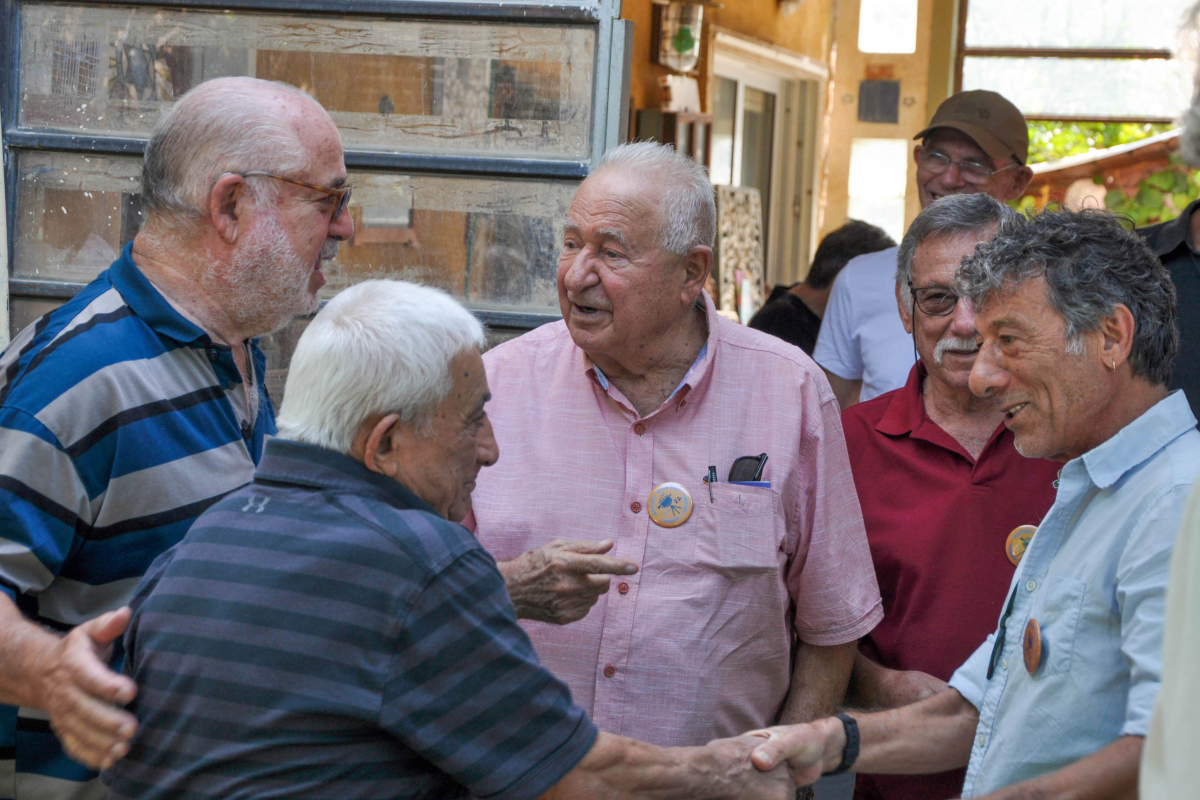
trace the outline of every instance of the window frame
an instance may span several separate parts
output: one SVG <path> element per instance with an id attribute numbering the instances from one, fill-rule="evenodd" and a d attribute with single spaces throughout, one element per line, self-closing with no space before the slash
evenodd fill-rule
<path id="1" fill-rule="evenodd" d="M 1057 48 L 1035 47 L 971 47 L 966 44 L 967 17 L 971 0 L 958 0 L 957 19 L 957 31 L 954 68 L 954 94 L 962 91 L 964 60 L 969 57 L 984 58 L 1040 58 L 1126 60 L 1172 60 L 1175 54 L 1169 49 L 1147 48 Z M 1176 121 L 1170 117 L 1131 116 L 1066 115 L 1050 113 L 1036 116 L 1036 119 L 1050 119 L 1068 122 L 1136 123 L 1170 123 Z"/>
<path id="2" fill-rule="evenodd" d="M 164 8 L 179 10 L 228 10 L 312 16 L 326 16 L 425 21 L 552 25 L 590 27 L 596 31 L 593 77 L 591 153 L 588 159 L 371 151 L 348 147 L 344 155 L 347 168 L 423 174 L 492 178 L 582 180 L 597 165 L 605 152 L 625 140 L 628 126 L 633 29 L 632 22 L 620 19 L 621 0 L 378 0 L 356 0 L 351 9 L 341 0 L 71 0 L 71 5 Z M 21 8 L 26 5 L 56 5 L 52 0 L 0 0 L 0 22 L 5 30 L 0 68 L 0 151 L 3 157 L 3 188 L 7 203 L 0 202 L 0 234 L 4 234 L 0 299 L 1 347 L 7 341 L 10 298 L 69 299 L 87 284 L 12 277 L 16 244 L 17 158 L 20 152 L 45 151 L 103 155 L 143 155 L 146 139 L 61 132 L 26 127 L 19 125 Z M 470 308 L 488 328 L 521 332 L 561 318 L 556 313 Z"/>

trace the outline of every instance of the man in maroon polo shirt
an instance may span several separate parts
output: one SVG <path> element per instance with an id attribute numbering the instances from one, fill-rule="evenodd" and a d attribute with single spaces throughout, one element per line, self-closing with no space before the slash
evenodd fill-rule
<path id="1" fill-rule="evenodd" d="M 1058 463 L 1021 457 L 994 401 L 973 396 L 967 384 L 977 351 L 974 309 L 950 288 L 960 261 L 1016 214 L 985 194 L 950 196 L 931 204 L 915 219 L 899 247 L 896 296 L 904 327 L 913 334 L 919 358 L 904 387 L 847 409 L 842 418 L 852 467 L 884 605 L 885 619 L 861 642 L 848 702 L 862 707 L 895 707 L 937 692 L 994 628 L 1022 546 L 1010 533 L 1023 525 L 1036 526 L 1053 503 Z M 936 775 L 858 776 L 855 800 L 942 800 L 960 795 L 965 771 L 959 770 Z"/>

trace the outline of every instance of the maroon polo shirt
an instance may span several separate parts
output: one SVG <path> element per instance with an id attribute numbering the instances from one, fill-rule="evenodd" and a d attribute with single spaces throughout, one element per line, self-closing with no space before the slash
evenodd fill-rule
<path id="1" fill-rule="evenodd" d="M 1053 502 L 1059 463 L 1022 457 L 1014 447 L 1012 434 L 1001 423 L 977 460 L 927 415 L 920 389 L 926 368 L 918 362 L 904 387 L 848 408 L 842 416 L 849 455 L 883 601 L 884 619 L 860 644 L 862 652 L 885 667 L 901 670 L 920 670 L 946 681 L 995 628 L 1015 568 L 1004 549 L 1009 532 L 1023 524 L 1039 524 Z M 929 776 L 859 776 L 855 796 L 857 800 L 943 800 L 960 795 L 965 769 Z"/>

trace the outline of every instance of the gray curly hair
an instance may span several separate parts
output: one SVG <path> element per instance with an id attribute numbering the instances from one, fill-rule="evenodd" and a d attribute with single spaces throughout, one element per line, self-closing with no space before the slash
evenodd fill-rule
<path id="1" fill-rule="evenodd" d="M 1082 333 L 1097 330 L 1119 303 L 1129 309 L 1135 321 L 1135 333 L 1129 360 L 1134 375 L 1165 386 L 1170 380 L 1179 342 L 1175 290 L 1169 274 L 1141 237 L 1126 229 L 1118 218 L 1105 210 L 1087 209 L 1080 211 L 1047 212 L 1006 226 L 994 239 L 979 246 L 974 254 L 963 261 L 956 276 L 955 291 L 969 298 L 978 310 L 998 294 L 1009 292 L 1028 280 L 1044 276 L 1051 307 L 1066 321 L 1067 353 L 1083 353 Z"/>

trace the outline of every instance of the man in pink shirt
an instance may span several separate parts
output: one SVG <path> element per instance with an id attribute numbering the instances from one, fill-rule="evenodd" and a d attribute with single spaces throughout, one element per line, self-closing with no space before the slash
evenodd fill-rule
<path id="1" fill-rule="evenodd" d="M 518 615 L 535 621 L 524 623 L 541 661 L 565 683 L 601 729 L 663 745 L 696 745 L 776 720 L 799 721 L 832 711 L 843 697 L 859 639 L 881 620 L 882 608 L 842 434 L 838 404 L 819 368 L 798 348 L 720 317 L 701 288 L 710 271 L 715 223 L 713 192 L 702 168 L 665 146 L 642 142 L 615 148 L 578 190 L 565 222 L 558 282 L 563 321 L 545 325 L 484 355 L 493 396 L 488 409 L 504 459 L 479 476 L 473 499 L 477 536 L 499 561 Z M 734 460 L 766 453 L 767 460 L 755 484 L 728 481 Z"/>

